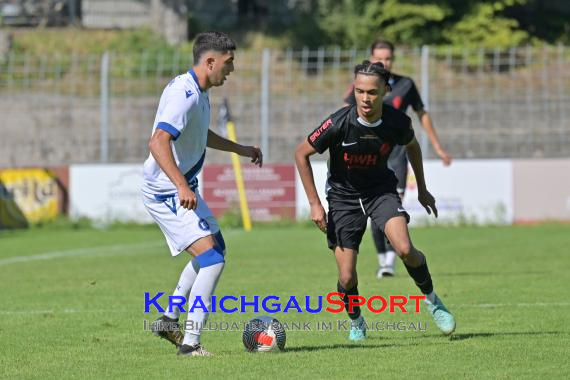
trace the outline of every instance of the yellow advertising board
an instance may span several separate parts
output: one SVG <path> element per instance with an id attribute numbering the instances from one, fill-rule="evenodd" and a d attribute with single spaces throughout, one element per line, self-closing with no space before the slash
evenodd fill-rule
<path id="1" fill-rule="evenodd" d="M 54 175 L 47 170 L 43 169 L 29 168 L 31 169 L 8 169 L 0 170 L 0 228 L 5 227 L 24 227 L 30 224 L 34 224 L 51 220 L 57 217 L 59 210 L 59 202 L 57 181 Z"/>

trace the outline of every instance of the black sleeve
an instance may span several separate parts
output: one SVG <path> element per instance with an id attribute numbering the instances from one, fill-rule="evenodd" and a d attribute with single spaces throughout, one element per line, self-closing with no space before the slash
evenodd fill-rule
<path id="1" fill-rule="evenodd" d="M 401 123 L 401 128 L 396 129 L 398 132 L 396 136 L 396 143 L 399 145 L 406 145 L 410 143 L 415 136 L 410 117 L 405 116 Z"/>
<path id="2" fill-rule="evenodd" d="M 335 138 L 338 128 L 334 124 L 333 120 L 333 116 L 329 116 L 322 124 L 309 134 L 307 139 L 310 145 L 314 147 L 317 152 L 321 154 L 334 144 Z"/>
<path id="3" fill-rule="evenodd" d="M 424 105 L 422 101 L 421 97 L 414 82 L 410 78 L 411 84 L 411 86 L 409 91 L 407 95 L 409 96 L 409 103 L 412 107 L 414 111 L 418 112 L 424 109 Z"/>

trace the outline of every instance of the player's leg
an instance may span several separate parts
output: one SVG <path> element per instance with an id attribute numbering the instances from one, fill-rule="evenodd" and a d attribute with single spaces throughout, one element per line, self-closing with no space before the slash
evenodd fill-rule
<path id="1" fill-rule="evenodd" d="M 380 266 L 377 275 L 378 279 L 395 276 L 395 271 L 396 255 L 395 250 L 384 234 L 381 228 L 372 221 L 372 230 L 376 247 L 377 249 Z M 403 199 L 407 184 L 408 164 L 405 148 L 397 145 L 389 156 L 388 166 L 395 174 L 397 181 L 397 192 L 401 199 Z"/>
<path id="2" fill-rule="evenodd" d="M 327 230 L 327 236 L 329 247 L 333 250 L 338 268 L 337 292 L 344 294 L 343 300 L 346 310 L 351 321 L 351 329 L 349 335 L 349 339 L 355 341 L 364 339 L 366 334 L 364 326 L 364 320 L 361 314 L 361 310 L 359 306 L 353 307 L 352 312 L 349 308 L 350 297 L 358 296 L 358 280 L 356 268 L 358 249 L 366 228 L 367 217 L 361 207 L 359 202 L 342 201 L 342 210 L 337 210 L 338 202 L 329 201 L 329 210 Z"/>
<path id="3" fill-rule="evenodd" d="M 362 315 L 360 306 L 350 305 L 350 297 L 359 296 L 358 285 L 358 278 L 356 269 L 357 259 L 357 251 L 349 248 L 345 248 L 336 246 L 334 252 L 338 269 L 338 273 L 337 292 L 344 294 L 343 300 L 345 308 L 351 321 L 351 327 L 349 335 L 349 340 L 356 341 L 365 339 L 366 333 L 366 329 L 363 327 L 364 323 L 364 319 Z M 349 309 L 352 306 L 352 310 Z"/>
<path id="4" fill-rule="evenodd" d="M 185 223 L 183 219 L 184 215 L 176 206 L 177 202 L 176 194 L 158 195 L 143 194 L 143 202 L 148 212 L 160 228 L 164 235 L 172 256 L 179 255 L 189 243 L 183 233 Z M 175 306 L 171 309 L 167 309 L 165 313 L 152 323 L 150 327 L 153 334 L 166 340 L 178 347 L 181 345 L 184 337 L 180 331 L 179 322 L 180 309 Z M 194 260 L 191 259 L 182 271 L 181 275 L 172 295 L 187 299 L 190 289 L 197 275 L 197 270 Z"/>
<path id="5" fill-rule="evenodd" d="M 384 231 L 386 235 L 391 242 L 397 254 L 402 260 L 410 276 L 423 294 L 426 295 L 426 303 L 431 314 L 438 328 L 446 335 L 451 334 L 455 329 L 455 320 L 453 316 L 447 309 L 434 291 L 432 279 L 427 265 L 427 261 L 425 255 L 414 247 L 410 238 L 407 226 L 407 217 L 399 215 L 391 218 L 385 223 Z"/>
<path id="6" fill-rule="evenodd" d="M 200 237 L 191 244 L 187 249 L 198 265 L 198 272 L 188 298 L 188 315 L 185 325 L 185 333 L 183 343 L 179 351 L 179 355 L 202 356 L 210 356 L 208 352 L 204 350 L 200 343 L 202 327 L 207 321 L 211 304 L 211 299 L 225 264 L 224 250 L 225 246 L 217 223 L 203 199 L 198 195 L 198 207 L 194 212 L 196 216 L 195 228 L 193 234 Z"/>

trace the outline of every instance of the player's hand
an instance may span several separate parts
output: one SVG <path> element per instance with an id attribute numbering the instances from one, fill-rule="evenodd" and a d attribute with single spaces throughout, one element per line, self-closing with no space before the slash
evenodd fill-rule
<path id="1" fill-rule="evenodd" d="M 436 218 L 438 217 L 438 213 L 437 209 L 435 205 L 435 198 L 426 190 L 422 191 L 418 191 L 418 200 L 420 203 L 426 210 L 430 216 L 433 211 L 433 213 Z"/>
<path id="2" fill-rule="evenodd" d="M 441 149 L 438 151 L 436 151 L 436 153 L 440 158 L 445 166 L 449 166 L 451 164 L 452 160 L 452 158 L 445 150 Z"/>
<path id="3" fill-rule="evenodd" d="M 327 225 L 326 214 L 322 204 L 318 203 L 318 204 L 311 205 L 311 219 L 317 226 L 322 232 L 326 233 L 327 229 Z"/>
<path id="4" fill-rule="evenodd" d="M 244 148 L 245 150 L 243 155 L 251 158 L 251 162 L 260 167 L 262 167 L 263 159 L 263 155 L 261 149 L 257 146 L 245 146 Z"/>
<path id="5" fill-rule="evenodd" d="M 193 210 L 195 210 L 197 206 L 197 198 L 195 194 L 189 187 L 190 186 L 185 186 L 178 189 L 178 195 L 180 203 L 180 206 L 186 209 Z"/>

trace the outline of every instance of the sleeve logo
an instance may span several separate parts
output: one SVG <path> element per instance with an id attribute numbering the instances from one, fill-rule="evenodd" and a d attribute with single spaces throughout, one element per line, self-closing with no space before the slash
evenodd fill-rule
<path id="1" fill-rule="evenodd" d="M 318 139 L 321 134 L 332 125 L 332 120 L 333 119 L 329 118 L 316 130 L 311 134 L 309 138 L 311 142 L 313 142 L 317 139 Z"/>

